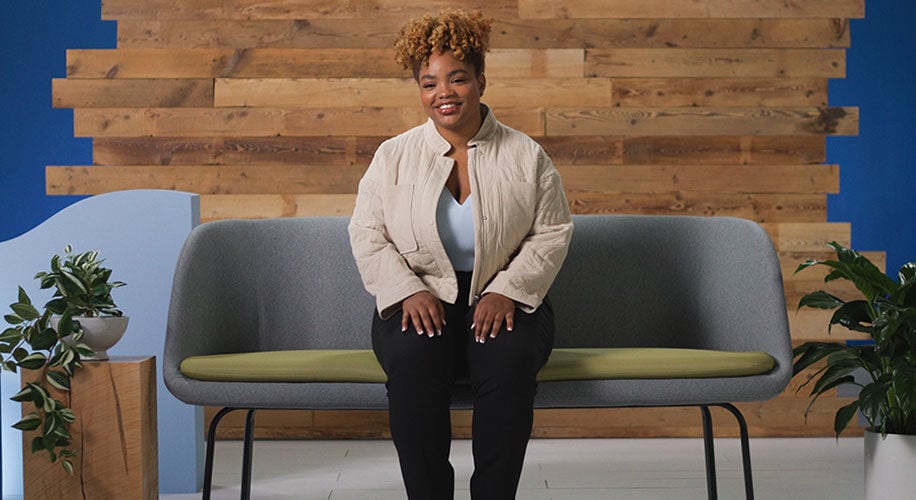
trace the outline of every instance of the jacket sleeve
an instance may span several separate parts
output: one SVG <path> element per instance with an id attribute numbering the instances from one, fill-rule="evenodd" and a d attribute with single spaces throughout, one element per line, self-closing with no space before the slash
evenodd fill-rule
<path id="1" fill-rule="evenodd" d="M 573 226 L 568 203 L 559 173 L 545 153 L 539 149 L 538 161 L 539 173 L 537 190 L 536 213 L 530 230 L 505 268 L 498 272 L 484 290 L 483 294 L 494 292 L 507 296 L 517 302 L 523 311 L 530 313 L 537 309 L 557 275 L 565 259 L 572 234 Z"/>
<path id="2" fill-rule="evenodd" d="M 401 302 L 411 294 L 429 289 L 410 268 L 391 240 L 385 223 L 384 206 L 382 199 L 384 186 L 382 180 L 383 162 L 381 155 L 377 153 L 359 184 L 355 208 L 348 227 L 352 252 L 365 287 L 369 293 L 376 298 L 376 303 L 380 316 L 384 319 L 390 318 L 400 307 Z"/>

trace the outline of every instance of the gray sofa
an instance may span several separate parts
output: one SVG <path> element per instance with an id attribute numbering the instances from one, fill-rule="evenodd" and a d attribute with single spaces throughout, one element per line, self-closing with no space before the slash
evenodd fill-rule
<path id="1" fill-rule="evenodd" d="M 715 464 L 709 406 L 723 406 L 737 417 L 741 431 L 747 497 L 753 498 L 747 431 L 741 414 L 729 403 L 770 399 L 784 390 L 792 374 L 792 356 L 780 266 L 769 236 L 754 222 L 731 218 L 575 215 L 575 230 L 567 260 L 549 295 L 556 311 L 556 351 L 542 372 L 536 405 L 541 408 L 656 406 L 699 406 L 704 422 L 709 497 L 716 498 Z M 346 217 L 215 221 L 196 228 L 186 242 L 176 269 L 162 366 L 167 387 L 176 397 L 190 404 L 226 407 L 211 421 L 204 498 L 209 497 L 213 437 L 220 418 L 233 409 L 249 409 L 244 450 L 242 497 L 249 495 L 251 467 L 251 425 L 257 408 L 336 409 L 386 409 L 384 378 L 371 353 L 369 329 L 375 303 L 363 288 L 349 249 Z M 455 407 L 466 407 L 470 402 L 467 391 L 457 388 Z"/>

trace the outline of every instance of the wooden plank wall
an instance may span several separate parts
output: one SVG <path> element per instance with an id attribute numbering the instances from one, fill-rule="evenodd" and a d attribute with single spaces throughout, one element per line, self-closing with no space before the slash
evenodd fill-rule
<path id="1" fill-rule="evenodd" d="M 809 257 L 827 257 L 825 242 L 850 243 L 850 224 L 826 222 L 827 194 L 838 192 L 839 165 L 825 164 L 825 136 L 857 134 L 858 109 L 828 105 L 828 80 L 845 76 L 845 50 L 850 44 L 849 19 L 864 17 L 864 0 L 469 0 L 446 3 L 480 9 L 496 18 L 487 68 L 488 88 L 485 98 L 501 120 L 541 141 L 563 174 L 572 210 L 579 214 L 622 213 L 736 216 L 760 222 L 772 236 L 783 264 L 793 337 L 797 341 L 826 338 L 826 314 L 794 310 L 800 295 L 821 285 L 817 270 L 794 276 L 796 264 Z M 112 50 L 68 50 L 66 78 L 53 81 L 53 106 L 74 109 L 74 135 L 94 138 L 93 165 L 47 166 L 45 183 L 49 194 L 92 194 L 131 188 L 176 189 L 200 193 L 203 219 L 283 217 L 351 213 L 358 180 L 380 141 L 424 121 L 413 80 L 393 63 L 392 38 L 407 17 L 435 11 L 445 2 L 421 0 L 102 0 L 102 16 L 118 22 L 118 46 Z M 701 431 L 695 409 L 649 410 L 550 410 L 537 413 L 535 436 L 695 436 Z M 384 436 L 386 426 L 383 412 L 279 412 L 262 414 L 258 433 L 265 436 Z M 770 402 L 742 405 L 755 435 L 830 435 L 833 410 L 845 402 L 841 397 L 819 404 L 804 424 L 805 397 L 791 390 Z M 468 413 L 456 412 L 456 435 L 468 435 Z M 841 332 L 832 338 L 854 338 L 854 334 Z"/>

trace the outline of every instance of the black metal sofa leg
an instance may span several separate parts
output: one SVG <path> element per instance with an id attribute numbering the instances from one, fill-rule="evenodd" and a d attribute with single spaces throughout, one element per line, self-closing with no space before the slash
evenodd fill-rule
<path id="1" fill-rule="evenodd" d="M 243 443 L 243 455 L 240 499 L 249 500 L 250 496 L 253 456 L 253 428 L 256 409 L 247 409 Z M 210 500 L 212 487 L 215 438 L 218 425 L 224 416 L 233 411 L 244 409 L 225 407 L 218 412 L 212 419 L 208 430 L 204 481 L 202 496 L 202 500 Z"/>
<path id="2" fill-rule="evenodd" d="M 738 423 L 739 426 L 746 500 L 754 500 L 752 472 L 749 445 L 749 436 L 746 422 L 741 412 L 733 405 L 729 403 L 722 403 L 709 405 L 724 408 L 732 414 Z M 708 406 L 700 406 L 703 420 L 704 443 L 706 455 L 707 485 L 709 500 L 717 500 L 717 491 L 712 421 Z"/>
<path id="3" fill-rule="evenodd" d="M 704 443 L 706 466 L 707 492 L 709 500 L 717 500 L 717 487 L 715 457 L 713 430 L 709 408 L 706 406 L 700 406 L 702 416 L 702 420 Z"/>
<path id="4" fill-rule="evenodd" d="M 241 481 L 241 500 L 249 500 L 251 491 L 252 461 L 253 463 L 253 441 L 255 409 L 249 409 L 246 416 L 244 435 L 243 448 L 242 476 Z"/>
<path id="5" fill-rule="evenodd" d="M 238 408 L 224 407 L 212 419 L 209 426 L 207 438 L 207 445 L 205 459 L 205 467 L 204 482 L 202 496 L 202 500 L 210 500 L 212 485 L 213 466 L 216 431 L 219 423 L 225 415 L 233 411 L 238 410 Z"/>

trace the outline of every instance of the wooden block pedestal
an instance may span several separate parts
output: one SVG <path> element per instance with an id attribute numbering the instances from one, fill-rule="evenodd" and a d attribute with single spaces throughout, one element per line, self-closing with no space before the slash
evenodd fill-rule
<path id="1" fill-rule="evenodd" d="M 154 499 L 158 498 L 158 461 L 156 385 L 156 357 L 112 357 L 110 361 L 84 362 L 72 380 L 70 394 L 55 392 L 54 396 L 70 406 L 77 416 L 70 429 L 73 437 L 72 449 L 78 453 L 73 459 L 74 475 L 68 476 L 58 462 L 51 464 L 47 452 L 31 453 L 31 441 L 37 432 L 28 432 L 23 434 L 23 467 L 25 499 Z M 36 372 L 23 372 L 23 382 L 35 380 Z M 31 403 L 23 407 L 24 413 L 31 411 Z"/>

